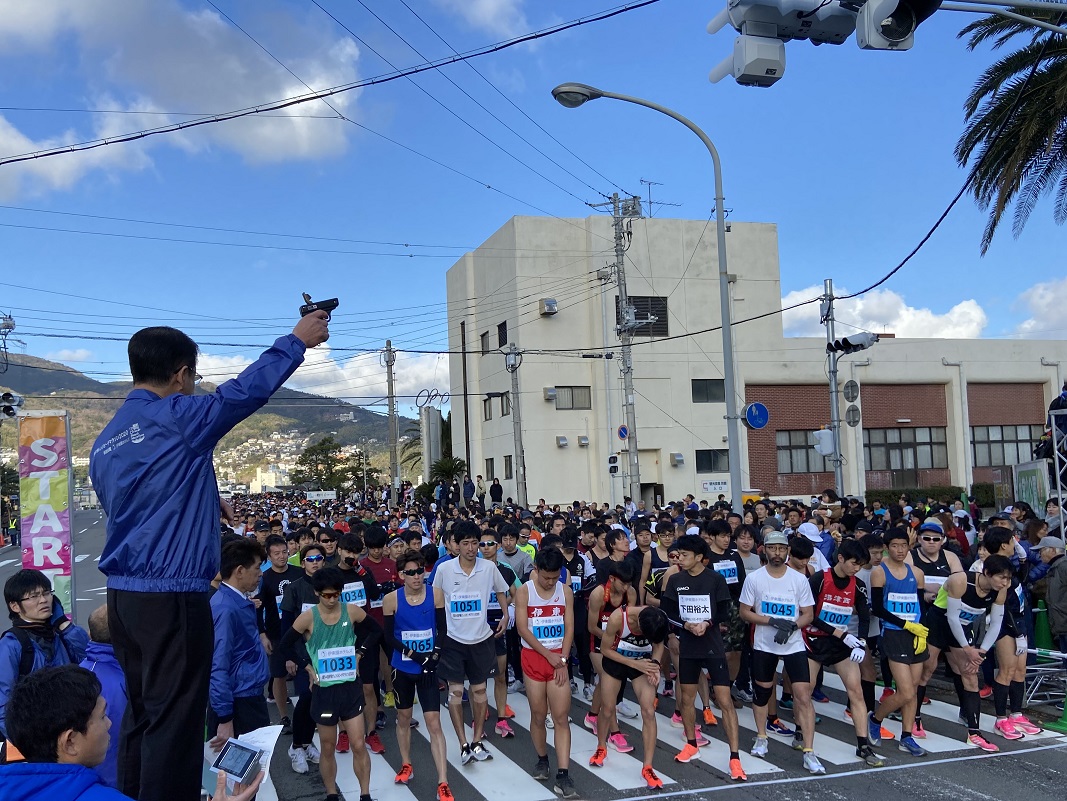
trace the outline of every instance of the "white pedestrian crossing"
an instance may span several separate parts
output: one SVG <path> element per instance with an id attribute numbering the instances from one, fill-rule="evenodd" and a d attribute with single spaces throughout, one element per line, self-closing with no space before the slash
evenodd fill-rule
<path id="1" fill-rule="evenodd" d="M 377 801 L 415 801 L 416 797 L 407 786 L 394 784 L 395 771 L 384 757 L 369 752 L 371 763 L 370 788 L 372 797 Z M 358 799 L 360 795 L 359 783 L 354 771 L 351 753 L 337 753 L 336 757 L 337 769 L 337 785 L 340 792 L 347 798 Z M 318 744 L 318 733 L 313 740 Z"/>
<path id="2" fill-rule="evenodd" d="M 813 746 L 816 754 L 820 760 L 836 765 L 846 765 L 862 761 L 855 753 L 856 747 L 855 742 L 847 743 L 821 732 L 816 728 Z M 757 731 L 751 707 L 744 707 L 737 710 L 740 727 L 752 733 Z M 792 738 L 785 738 L 769 733 L 769 738 L 774 741 L 791 744 Z M 800 765 L 801 755 L 799 750 L 796 754 L 796 763 Z"/>
<path id="3" fill-rule="evenodd" d="M 702 731 L 709 741 L 709 745 L 699 748 L 699 760 L 729 777 L 729 746 L 720 738 L 725 737 L 720 725 L 712 728 L 702 727 Z M 679 752 L 685 743 L 684 729 L 675 728 L 671 725 L 669 716 L 657 713 L 657 726 L 658 740 L 674 752 Z M 780 772 L 784 769 L 769 761 L 750 755 L 744 742 L 740 743 L 739 757 L 746 774 L 754 776 Z"/>

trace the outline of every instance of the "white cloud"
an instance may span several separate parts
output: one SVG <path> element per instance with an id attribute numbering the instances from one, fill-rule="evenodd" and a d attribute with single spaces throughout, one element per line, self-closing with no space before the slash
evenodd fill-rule
<path id="1" fill-rule="evenodd" d="M 292 388 L 315 394 L 344 398 L 357 405 L 368 402 L 387 396 L 386 374 L 378 353 L 362 354 L 351 357 L 335 358 L 327 343 L 307 352 L 304 363 L 286 384 Z M 449 386 L 448 379 L 447 358 L 432 354 L 410 354 L 398 353 L 394 368 L 396 393 L 401 407 L 413 405 L 415 396 L 423 389 L 436 387 L 443 391 Z"/>
<path id="2" fill-rule="evenodd" d="M 87 362 L 92 360 L 94 356 L 93 352 L 87 349 L 61 349 L 61 350 L 45 354 L 42 358 L 47 360 L 61 363 L 78 362 Z"/>
<path id="3" fill-rule="evenodd" d="M 235 377 L 254 361 L 253 359 L 242 356 L 231 356 L 200 353 L 197 362 L 197 371 L 203 376 L 205 381 L 216 385 Z"/>
<path id="4" fill-rule="evenodd" d="M 1067 278 L 1037 284 L 1020 294 L 1015 304 L 1015 308 L 1023 308 L 1028 317 L 1016 327 L 1015 333 L 1023 337 L 1046 338 L 1056 339 L 1064 333 L 1063 322 L 1063 311 L 1067 306 Z"/>
<path id="5" fill-rule="evenodd" d="M 450 11 L 459 15 L 472 27 L 480 28 L 499 36 L 508 37 L 527 32 L 530 28 L 523 9 L 524 0 L 435 0 L 438 4 Z"/>
<path id="6" fill-rule="evenodd" d="M 222 112 L 307 93 L 307 88 L 213 10 L 184 9 L 176 0 L 51 0 L 47 3 L 0 0 L 0 51 L 8 58 L 38 59 L 42 65 L 61 50 L 74 52 L 86 87 L 86 105 L 142 111 Z M 294 106 L 269 118 L 257 116 L 203 127 L 134 144 L 113 145 L 81 153 L 48 158 L 4 170 L 0 194 L 6 197 L 29 188 L 63 189 L 93 169 L 141 169 L 148 165 L 146 149 L 168 144 L 196 151 L 220 146 L 254 162 L 328 158 L 344 152 L 351 127 L 339 120 L 308 118 L 307 114 L 333 114 L 322 102 Z M 356 80 L 359 51 L 353 40 L 327 33 L 326 20 L 303 23 L 278 9 L 264 11 L 260 5 L 245 4 L 232 13 L 238 22 L 316 90 Z M 0 154 L 12 155 L 176 122 L 186 117 L 111 115 L 91 130 L 68 130 L 33 139 L 0 117 Z M 341 111 L 350 115 L 358 92 L 348 92 L 330 100 Z"/>
<path id="7" fill-rule="evenodd" d="M 987 315 L 975 300 L 963 300 L 941 315 L 928 308 L 920 308 L 908 305 L 902 296 L 891 290 L 875 290 L 858 298 L 835 301 L 835 315 L 837 320 L 845 325 L 837 332 L 843 335 L 858 328 L 878 333 L 895 333 L 898 337 L 921 338 L 946 338 L 967 339 L 980 337 L 987 324 Z M 786 336 L 820 336 L 826 331 L 820 322 L 819 304 L 814 303 L 783 313 Z M 788 293 L 782 300 L 783 307 L 823 294 L 821 286 L 813 286 Z M 848 294 L 848 290 L 836 286 L 835 294 Z"/>

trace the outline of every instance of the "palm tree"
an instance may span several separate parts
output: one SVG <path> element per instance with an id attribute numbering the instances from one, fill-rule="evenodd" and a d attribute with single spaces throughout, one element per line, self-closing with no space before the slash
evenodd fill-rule
<path id="1" fill-rule="evenodd" d="M 431 465 L 430 470 L 430 481 L 433 482 L 443 480 L 448 484 L 457 479 L 461 479 L 467 473 L 467 465 L 464 459 L 457 457 L 443 457 Z"/>
<path id="2" fill-rule="evenodd" d="M 400 465 L 406 468 L 411 473 L 416 473 L 423 459 L 421 436 L 421 427 L 417 422 L 413 422 L 404 430 L 404 435 L 409 437 L 400 448 L 398 456 Z"/>
<path id="3" fill-rule="evenodd" d="M 1028 24 L 994 15 L 969 24 L 960 33 L 970 51 L 989 40 L 996 51 L 1020 34 L 1028 43 L 992 64 L 980 77 L 965 102 L 966 126 L 954 152 L 961 167 L 970 164 L 969 189 L 981 207 L 990 211 L 980 247 L 985 254 L 1008 206 L 1014 203 L 1012 232 L 1018 238 L 1037 202 L 1055 187 L 1054 218 L 1058 225 L 1067 221 L 1067 38 Z M 1057 12 L 1016 9 L 1016 13 L 1055 23 L 1064 17 Z"/>

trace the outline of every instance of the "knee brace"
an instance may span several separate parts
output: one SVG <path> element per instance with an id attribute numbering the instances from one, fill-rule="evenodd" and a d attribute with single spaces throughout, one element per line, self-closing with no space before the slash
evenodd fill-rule
<path id="1" fill-rule="evenodd" d="M 764 687 L 758 684 L 754 684 L 753 691 L 754 701 L 753 699 L 753 704 L 757 706 L 767 706 L 773 693 L 773 687 Z"/>

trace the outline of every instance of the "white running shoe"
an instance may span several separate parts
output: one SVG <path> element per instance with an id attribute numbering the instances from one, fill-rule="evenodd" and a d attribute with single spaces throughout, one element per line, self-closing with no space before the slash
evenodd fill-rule
<path id="1" fill-rule="evenodd" d="M 626 718 L 635 719 L 639 716 L 640 712 L 638 707 L 626 700 L 624 700 L 618 704 L 616 710 L 618 714 Z"/>
<path id="2" fill-rule="evenodd" d="M 290 746 L 288 750 L 291 761 L 292 769 L 299 774 L 307 774 L 309 770 L 307 755 L 303 748 L 294 748 Z"/>
<path id="3" fill-rule="evenodd" d="M 310 744 L 306 747 L 307 757 L 311 763 L 319 764 L 320 760 L 320 750 L 312 744 Z"/>

